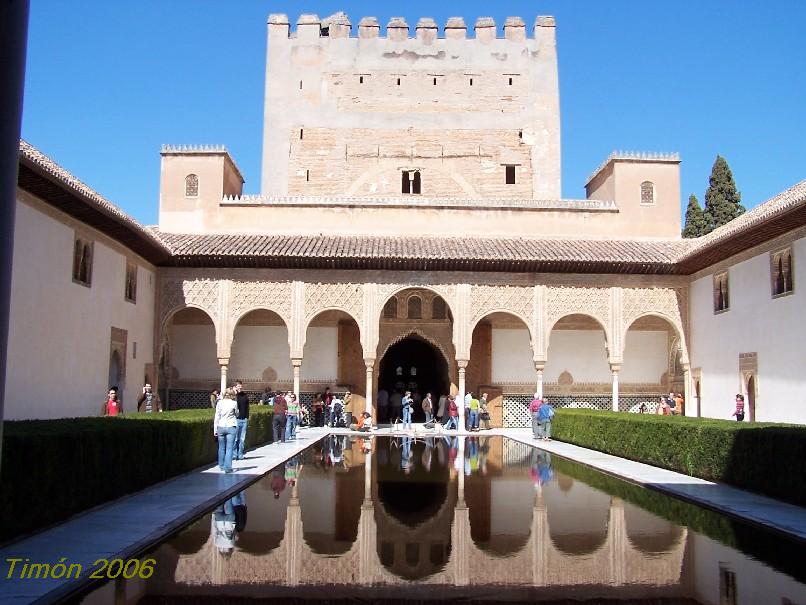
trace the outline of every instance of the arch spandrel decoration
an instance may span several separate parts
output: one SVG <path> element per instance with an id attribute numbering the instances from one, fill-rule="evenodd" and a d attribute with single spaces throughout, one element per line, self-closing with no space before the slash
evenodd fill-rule
<path id="1" fill-rule="evenodd" d="M 162 281 L 161 287 L 159 324 L 164 332 L 167 320 L 177 311 L 189 307 L 196 307 L 206 312 L 212 320 L 218 332 L 220 297 L 220 281 L 215 279 L 167 279 Z"/>
<path id="2" fill-rule="evenodd" d="M 688 353 L 685 327 L 687 302 L 685 290 L 672 288 L 636 288 L 623 290 L 621 343 L 625 342 L 626 334 L 632 324 L 639 318 L 650 315 L 659 317 L 666 320 L 674 327 L 681 342 L 683 363 L 688 363 Z"/>
<path id="3" fill-rule="evenodd" d="M 377 285 L 376 296 L 376 307 L 379 312 L 379 316 L 373 319 L 378 322 L 381 319 L 380 314 L 386 301 L 392 296 L 404 290 L 411 289 L 417 289 L 428 290 L 442 297 L 445 301 L 454 318 L 455 322 L 457 313 L 456 304 L 456 284 L 408 283 L 384 283 Z"/>
<path id="4" fill-rule="evenodd" d="M 289 281 L 275 282 L 243 281 L 232 281 L 228 314 L 229 318 L 227 339 L 228 347 L 232 345 L 235 329 L 239 321 L 249 312 L 261 309 L 265 309 L 276 313 L 284 322 L 289 333 L 289 344 L 291 331 L 292 313 L 292 299 L 293 283 Z"/>
<path id="5" fill-rule="evenodd" d="M 470 302 L 471 316 L 469 324 L 471 331 L 479 321 L 488 314 L 495 312 L 505 312 L 516 316 L 522 320 L 529 329 L 531 335 L 534 315 L 534 288 L 530 286 L 488 285 L 472 285 Z"/>
<path id="6" fill-rule="evenodd" d="M 311 320 L 317 315 L 323 311 L 331 309 L 336 309 L 344 311 L 352 317 L 361 328 L 363 324 L 363 287 L 362 283 L 325 282 L 305 283 L 305 296 L 304 305 L 305 325 L 306 329 Z"/>
<path id="7" fill-rule="evenodd" d="M 604 332 L 608 348 L 612 347 L 611 320 L 611 296 L 609 288 L 599 288 L 564 286 L 547 287 L 546 295 L 545 330 L 544 342 L 547 348 L 551 331 L 555 324 L 562 318 L 569 315 L 578 314 L 588 315 L 600 323 Z"/>

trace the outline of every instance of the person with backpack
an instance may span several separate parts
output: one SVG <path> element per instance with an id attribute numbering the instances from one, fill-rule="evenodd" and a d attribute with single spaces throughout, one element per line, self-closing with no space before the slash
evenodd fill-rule
<path id="1" fill-rule="evenodd" d="M 538 393 L 534 393 L 533 399 L 530 403 L 528 408 L 531 415 L 534 439 L 542 439 L 542 428 L 539 421 L 539 408 L 542 406 L 543 402 Z"/>
<path id="2" fill-rule="evenodd" d="M 553 407 L 549 403 L 544 401 L 538 410 L 538 420 L 540 427 L 540 432 L 542 435 L 542 440 L 547 441 L 551 441 L 551 430 L 552 420 L 555 414 Z"/>

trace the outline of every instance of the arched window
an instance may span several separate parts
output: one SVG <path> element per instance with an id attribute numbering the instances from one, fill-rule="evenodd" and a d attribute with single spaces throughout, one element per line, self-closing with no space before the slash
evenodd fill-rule
<path id="1" fill-rule="evenodd" d="M 87 286 L 91 286 L 93 243 L 76 237 L 74 241 L 72 278 L 74 282 Z"/>
<path id="2" fill-rule="evenodd" d="M 397 318 L 397 300 L 395 297 L 391 297 L 386 303 L 383 309 L 383 317 L 386 319 L 393 319 Z"/>
<path id="3" fill-rule="evenodd" d="M 412 295 L 408 300 L 408 306 L 407 319 L 422 319 L 422 302 L 420 297 L 416 295 Z"/>
<path id="4" fill-rule="evenodd" d="M 125 282 L 125 300 L 136 304 L 137 267 L 137 265 L 133 263 L 127 263 Z"/>
<path id="5" fill-rule="evenodd" d="M 438 296 L 433 299 L 432 304 L 432 319 L 446 319 L 446 304 L 443 298 Z"/>
<path id="6" fill-rule="evenodd" d="M 718 313 L 729 310 L 729 288 L 728 273 L 726 272 L 714 276 L 714 312 Z"/>
<path id="7" fill-rule="evenodd" d="M 776 252 L 774 252 L 771 257 L 772 296 L 778 296 L 793 293 L 793 276 L 791 247 L 786 249 Z"/>
<path id="8" fill-rule="evenodd" d="M 80 270 L 80 281 L 88 285 L 91 283 L 92 255 L 92 247 L 90 243 L 85 243 L 84 245 Z"/>
<path id="9" fill-rule="evenodd" d="M 72 272 L 73 280 L 80 281 L 80 275 L 81 262 L 83 254 L 83 245 L 82 240 L 76 239 L 74 245 L 73 274 Z"/>
<path id="10" fill-rule="evenodd" d="M 195 174 L 188 174 L 185 179 L 185 197 L 198 197 L 199 185 L 199 177 Z"/>
<path id="11" fill-rule="evenodd" d="M 641 204 L 655 204 L 655 195 L 654 184 L 649 181 L 645 181 L 641 183 Z"/>

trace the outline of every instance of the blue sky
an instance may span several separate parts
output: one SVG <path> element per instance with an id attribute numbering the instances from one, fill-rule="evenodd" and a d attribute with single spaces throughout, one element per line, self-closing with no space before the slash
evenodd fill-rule
<path id="1" fill-rule="evenodd" d="M 266 19 L 271 12 L 286 12 L 294 23 L 301 12 L 325 15 L 344 9 L 355 26 L 362 15 L 376 15 L 383 26 L 392 15 L 404 15 L 412 27 L 420 16 L 433 16 L 441 28 L 449 16 L 462 15 L 471 27 L 477 16 L 493 16 L 500 27 L 508 15 L 521 15 L 530 27 L 538 13 L 556 16 L 560 77 L 563 177 L 563 198 L 583 198 L 585 180 L 611 150 L 676 151 L 682 156 L 682 208 L 692 192 L 702 201 L 715 154 L 726 156 L 748 209 L 806 177 L 806 45 L 801 29 L 806 20 L 806 3 L 794 0 L 760 3 L 745 1 L 660 2 L 615 0 L 596 2 L 560 0 L 479 2 L 304 2 L 183 0 L 127 2 L 32 0 L 22 136 L 144 224 L 157 223 L 160 144 L 225 144 L 246 177 L 245 193 L 259 193 Z"/>

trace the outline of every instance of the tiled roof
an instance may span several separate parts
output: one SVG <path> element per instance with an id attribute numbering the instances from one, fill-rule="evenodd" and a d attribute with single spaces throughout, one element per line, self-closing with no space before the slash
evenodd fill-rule
<path id="1" fill-rule="evenodd" d="M 188 266 L 264 267 L 279 266 L 306 268 L 374 268 L 383 269 L 537 271 L 597 271 L 627 273 L 673 273 L 675 259 L 692 245 L 690 241 L 676 240 L 658 241 L 498 238 L 412 237 L 344 235 L 266 235 L 250 234 L 186 235 L 156 232 L 173 251 L 173 264 Z"/>

